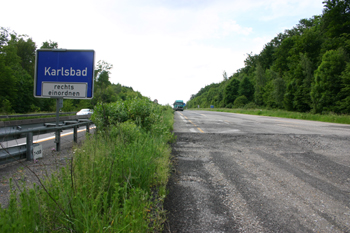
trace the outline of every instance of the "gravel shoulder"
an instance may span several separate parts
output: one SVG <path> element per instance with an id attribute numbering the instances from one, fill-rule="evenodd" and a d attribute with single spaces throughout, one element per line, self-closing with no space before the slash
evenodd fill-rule
<path id="1" fill-rule="evenodd" d="M 67 162 L 73 155 L 73 147 L 78 146 L 84 141 L 85 137 L 85 133 L 78 135 L 78 142 L 76 145 L 71 138 L 61 138 L 61 150 L 58 152 L 54 150 L 55 146 L 52 139 L 51 141 L 42 143 L 43 149 L 43 158 L 38 159 L 36 162 L 23 160 L 18 161 L 9 163 L 8 164 L 0 165 L 0 203 L 2 208 L 6 208 L 8 204 L 10 195 L 10 178 L 13 182 L 13 188 L 21 190 L 22 188 L 22 183 L 25 182 L 27 187 L 31 187 L 34 183 L 39 184 L 38 177 L 41 179 L 46 179 L 51 176 L 51 174 L 67 164 Z"/>
<path id="2" fill-rule="evenodd" d="M 168 212 L 168 221 L 165 225 L 165 232 L 350 232 L 350 145 L 348 136 L 293 134 L 220 134 L 208 133 L 204 134 L 175 132 L 178 141 L 172 145 L 173 165 L 173 173 L 168 184 L 169 193 L 164 204 L 165 208 Z"/>

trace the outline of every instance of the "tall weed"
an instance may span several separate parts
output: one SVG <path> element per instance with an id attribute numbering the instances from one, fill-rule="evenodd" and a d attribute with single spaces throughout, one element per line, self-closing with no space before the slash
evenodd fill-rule
<path id="1" fill-rule="evenodd" d="M 168 142 L 175 138 L 170 131 L 173 123 L 173 113 L 171 108 L 157 105 L 144 98 L 126 102 L 120 102 L 98 105 L 92 118 L 98 129 L 98 133 L 88 137 L 83 145 L 74 149 L 74 155 L 67 166 L 46 179 L 40 181 L 41 186 L 34 185 L 32 189 L 26 189 L 23 183 L 22 192 L 13 189 L 10 199 L 10 203 L 7 209 L 0 208 L 0 226 L 1 232 L 146 232 L 161 231 L 161 227 L 164 216 L 160 207 L 165 196 L 165 189 L 169 174 L 169 162 L 170 150 Z"/>

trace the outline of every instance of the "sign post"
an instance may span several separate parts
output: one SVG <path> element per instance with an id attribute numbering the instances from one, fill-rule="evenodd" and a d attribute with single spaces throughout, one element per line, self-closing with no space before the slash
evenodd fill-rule
<path id="1" fill-rule="evenodd" d="M 78 50 L 56 49 L 38 49 L 36 52 L 36 57 L 34 83 L 34 97 L 39 98 L 56 98 L 56 127 L 59 128 L 59 111 L 63 106 L 63 99 L 89 99 L 93 98 L 94 84 L 93 78 L 94 72 L 94 59 L 95 55 L 94 50 Z M 56 134 L 56 151 L 60 151 L 60 130 L 58 128 Z"/>
<path id="2" fill-rule="evenodd" d="M 63 98 L 57 98 L 56 101 L 56 126 L 58 129 L 59 125 L 59 112 L 60 110 L 63 106 Z M 60 151 L 60 132 L 62 131 L 58 130 L 57 130 L 55 134 L 56 151 Z"/>

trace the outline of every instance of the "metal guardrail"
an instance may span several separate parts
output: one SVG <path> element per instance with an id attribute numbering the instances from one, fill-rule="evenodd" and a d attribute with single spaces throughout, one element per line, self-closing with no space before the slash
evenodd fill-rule
<path id="1" fill-rule="evenodd" d="M 16 125 L 0 128 L 0 143 L 16 139 L 22 138 L 26 138 L 26 145 L 14 146 L 16 147 L 3 148 L 0 145 L 0 164 L 3 164 L 26 158 L 28 160 L 33 160 L 33 147 L 37 145 L 33 143 L 33 135 L 37 135 L 46 133 L 51 132 L 56 132 L 56 137 L 55 141 L 56 145 L 56 150 L 59 151 L 60 149 L 60 134 L 63 130 L 73 128 L 73 138 L 74 142 L 77 142 L 78 136 L 77 128 L 81 126 L 86 126 L 86 132 L 89 133 L 91 123 L 93 122 L 88 119 L 89 116 L 74 116 L 75 120 L 73 119 L 59 122 L 59 126 L 56 126 L 56 123 L 52 123 L 52 120 L 45 123 L 33 124 Z M 83 117 L 86 119 L 77 119 Z"/>

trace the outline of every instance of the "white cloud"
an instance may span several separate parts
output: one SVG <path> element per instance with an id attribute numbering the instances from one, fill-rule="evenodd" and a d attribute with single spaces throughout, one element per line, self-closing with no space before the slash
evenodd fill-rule
<path id="1" fill-rule="evenodd" d="M 319 0 L 290 0 L 286 1 L 274 0 L 205 0 L 201 1 L 193 0 L 150 0 L 146 1 L 136 0 L 62 0 L 58 2 L 39 0 L 16 0 L 4 2 L 4 9 L 10 9 L 0 14 L 1 27 L 9 27 L 19 34 L 26 34 L 33 38 L 39 48 L 46 39 L 58 42 L 59 46 L 68 49 L 94 49 L 96 53 L 96 60 L 104 60 L 114 65 L 111 76 L 112 82 L 132 87 L 152 99 L 157 98 L 161 104 L 172 103 L 176 99 L 182 99 L 186 101 L 201 88 L 213 82 L 221 82 L 224 69 L 229 76 L 238 69 L 243 67 L 243 62 L 248 52 L 259 53 L 265 44 L 280 32 L 282 28 L 294 26 L 300 19 L 322 13 L 322 5 Z"/>
<path id="2" fill-rule="evenodd" d="M 236 23 L 236 21 L 231 20 L 223 23 L 224 36 L 225 35 L 231 34 L 229 33 L 232 32 L 245 35 L 247 36 L 248 35 L 252 32 L 252 28 L 250 27 L 246 28 L 242 27 Z"/>

